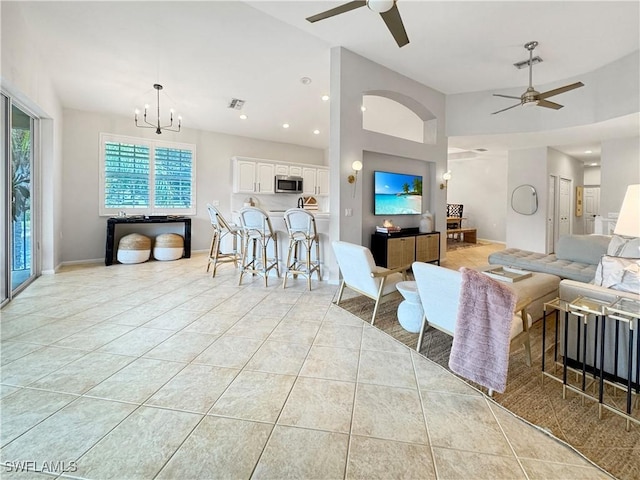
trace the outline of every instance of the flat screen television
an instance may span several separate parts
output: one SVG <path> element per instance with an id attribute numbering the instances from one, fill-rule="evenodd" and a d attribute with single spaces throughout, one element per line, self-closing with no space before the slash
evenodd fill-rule
<path id="1" fill-rule="evenodd" d="M 399 215 L 422 214 L 422 176 L 418 175 L 379 171 L 374 171 L 374 215 Z"/>

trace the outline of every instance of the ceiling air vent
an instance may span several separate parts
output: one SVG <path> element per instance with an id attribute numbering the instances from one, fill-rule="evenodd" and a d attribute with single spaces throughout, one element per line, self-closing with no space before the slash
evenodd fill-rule
<path id="1" fill-rule="evenodd" d="M 525 68 L 529 66 L 529 59 L 519 62 L 513 64 L 517 69 L 521 69 Z M 542 62 L 543 61 L 540 56 L 536 56 L 531 59 L 531 65 L 535 65 Z"/>
<path id="2" fill-rule="evenodd" d="M 240 110 L 242 109 L 245 102 L 244 100 L 233 98 L 230 102 L 228 106 L 228 108 L 234 109 L 236 110 Z"/>

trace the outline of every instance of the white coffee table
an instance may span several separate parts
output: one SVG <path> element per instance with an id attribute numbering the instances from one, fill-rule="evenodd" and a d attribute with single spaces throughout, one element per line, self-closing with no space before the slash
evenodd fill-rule
<path id="1" fill-rule="evenodd" d="M 404 329 L 412 333 L 419 333 L 424 313 L 419 294 L 417 289 L 417 285 L 415 281 L 401 281 L 396 286 L 397 290 L 401 293 L 405 300 L 398 305 L 397 315 L 399 322 Z"/>

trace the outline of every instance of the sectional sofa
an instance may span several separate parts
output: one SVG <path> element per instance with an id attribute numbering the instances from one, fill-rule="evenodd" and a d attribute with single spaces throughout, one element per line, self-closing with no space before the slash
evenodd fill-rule
<path id="1" fill-rule="evenodd" d="M 640 238 L 596 235 L 573 235 L 560 238 L 556 254 L 547 255 L 512 248 L 490 254 L 488 263 L 515 267 L 535 272 L 550 273 L 561 277 L 558 296 L 569 303 L 581 295 L 610 303 L 622 297 L 640 301 Z M 626 377 L 628 352 L 628 329 L 624 326 L 616 332 L 616 328 L 610 328 L 606 331 L 605 342 L 605 372 L 621 378 Z M 576 342 L 569 341 L 567 358 L 578 361 Z M 578 322 L 574 319 L 569 324 L 568 339 L 577 338 Z M 589 339 L 586 358 L 588 366 L 592 366 L 594 342 Z M 590 321 L 587 325 L 587 338 L 595 339 L 595 322 Z M 615 355 L 616 335 L 618 339 L 618 351 L 617 361 Z"/>
<path id="2" fill-rule="evenodd" d="M 602 256 L 606 254 L 612 237 L 603 235 L 569 235 L 560 237 L 555 254 L 543 254 L 514 248 L 510 248 L 493 253 L 488 257 L 489 264 L 509 266 L 529 271 L 553 274 L 565 279 L 569 279 L 581 282 L 590 282 L 594 279 L 597 267 Z"/>

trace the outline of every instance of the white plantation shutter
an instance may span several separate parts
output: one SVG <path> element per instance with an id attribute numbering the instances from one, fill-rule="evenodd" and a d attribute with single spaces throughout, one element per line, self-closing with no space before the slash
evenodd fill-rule
<path id="1" fill-rule="evenodd" d="M 192 154 L 191 150 L 186 150 L 157 147 L 155 151 L 154 173 L 155 181 L 155 207 L 161 209 L 190 208 L 192 201 Z"/>
<path id="2" fill-rule="evenodd" d="M 101 144 L 100 215 L 114 215 L 121 211 L 131 214 L 195 214 L 195 145 L 160 142 L 105 134 L 101 134 Z"/>
<path id="3" fill-rule="evenodd" d="M 104 151 L 105 158 L 104 165 L 104 186 L 105 190 L 104 203 L 106 208 L 124 209 L 131 208 L 149 208 L 149 196 L 150 192 L 149 177 L 150 150 L 147 146 L 124 143 L 105 142 Z"/>

